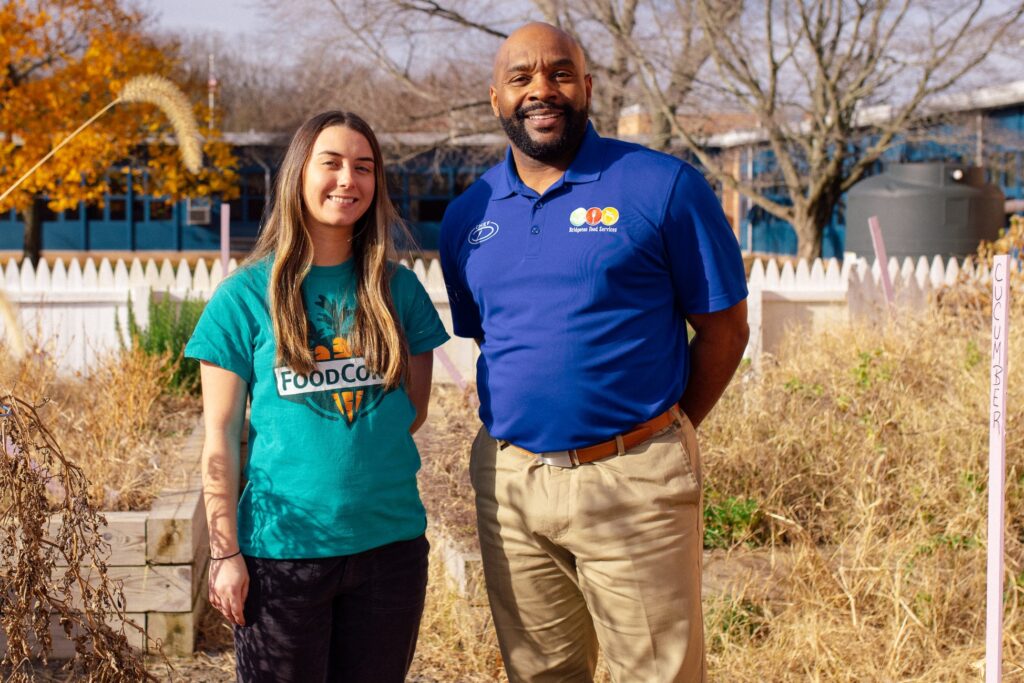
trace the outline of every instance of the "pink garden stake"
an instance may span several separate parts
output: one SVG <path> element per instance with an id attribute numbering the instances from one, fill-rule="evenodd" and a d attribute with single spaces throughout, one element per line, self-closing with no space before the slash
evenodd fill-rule
<path id="1" fill-rule="evenodd" d="M 876 259 L 880 265 L 883 289 L 888 305 L 891 306 L 894 304 L 894 295 L 892 283 L 889 275 L 888 264 L 888 259 L 879 223 L 877 216 L 871 216 L 868 220 L 869 228 L 876 257 Z"/>
<path id="2" fill-rule="evenodd" d="M 1002 680 L 1003 576 L 1005 494 L 1005 437 L 1006 393 L 1008 374 L 1009 256 L 999 254 L 993 258 L 992 275 L 992 347 L 990 397 L 990 439 L 989 448 L 987 590 L 986 635 L 986 683 L 997 683 Z"/>
<path id="3" fill-rule="evenodd" d="M 220 231 L 220 255 L 222 270 L 222 277 L 227 277 L 230 257 L 230 204 L 222 202 L 220 216 L 221 220 Z"/>
<path id="4" fill-rule="evenodd" d="M 465 391 L 467 385 L 461 374 L 448 355 L 442 347 L 438 347 L 434 349 L 434 356 L 439 360 L 458 387 L 460 391 Z"/>

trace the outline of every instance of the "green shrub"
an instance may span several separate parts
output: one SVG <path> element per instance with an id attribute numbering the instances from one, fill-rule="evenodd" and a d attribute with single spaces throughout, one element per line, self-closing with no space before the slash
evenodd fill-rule
<path id="1" fill-rule="evenodd" d="M 761 512 L 756 500 L 750 498 L 734 497 L 722 497 L 713 490 L 708 490 L 705 496 L 704 513 L 704 548 L 729 548 L 739 543 L 750 545 L 759 544 L 758 527 L 761 520 Z"/>
<path id="2" fill-rule="evenodd" d="M 200 391 L 199 364 L 185 361 L 183 355 L 184 349 L 205 307 L 205 301 L 195 299 L 175 300 L 167 295 L 151 297 L 149 305 L 149 325 L 145 328 L 140 328 L 129 307 L 128 328 L 132 346 L 151 356 L 162 357 L 172 371 L 169 376 L 168 387 L 174 391 L 196 394 Z"/>

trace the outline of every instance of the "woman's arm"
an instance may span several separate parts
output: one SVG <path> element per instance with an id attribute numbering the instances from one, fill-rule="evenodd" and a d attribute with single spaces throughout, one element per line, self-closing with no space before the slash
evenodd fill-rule
<path id="1" fill-rule="evenodd" d="M 210 537 L 211 560 L 210 565 L 209 592 L 211 604 L 233 623 L 244 626 L 243 609 L 248 590 L 249 578 L 244 559 L 238 552 L 237 523 L 237 508 L 239 496 L 240 439 L 243 426 L 247 387 L 246 382 L 236 374 L 202 360 L 201 369 L 205 433 L 202 461 L 203 491 Z"/>
<path id="2" fill-rule="evenodd" d="M 410 357 L 409 366 L 409 378 L 406 389 L 409 397 L 416 411 L 416 416 L 409 432 L 414 434 L 424 422 L 427 417 L 432 378 L 433 356 L 433 351 L 428 351 Z"/>

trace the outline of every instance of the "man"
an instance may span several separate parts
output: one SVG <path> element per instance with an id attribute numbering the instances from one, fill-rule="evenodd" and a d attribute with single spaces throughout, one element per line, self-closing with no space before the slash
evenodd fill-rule
<path id="1" fill-rule="evenodd" d="M 710 188 L 695 169 L 675 158 L 631 144 L 599 137 L 587 120 L 592 86 L 579 45 L 562 30 L 535 22 L 514 31 L 497 53 L 490 92 L 492 107 L 512 144 L 504 162 L 494 167 L 449 207 L 442 227 L 441 258 L 451 302 L 455 334 L 478 340 L 481 351 L 477 378 L 483 427 L 474 444 L 470 469 L 476 495 L 480 541 L 491 608 L 510 681 L 561 683 L 592 680 L 599 643 L 615 681 L 703 681 L 704 663 L 700 586 L 701 556 L 701 470 L 694 429 L 712 408 L 735 372 L 747 340 L 745 277 L 737 243 Z M 688 348 L 686 321 L 696 333 Z"/>

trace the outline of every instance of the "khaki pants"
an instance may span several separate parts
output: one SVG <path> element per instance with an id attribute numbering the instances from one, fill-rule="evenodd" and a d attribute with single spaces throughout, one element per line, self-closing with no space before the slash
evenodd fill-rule
<path id="1" fill-rule="evenodd" d="M 512 683 L 563 683 L 592 681 L 599 643 L 613 679 L 619 683 L 701 683 L 705 674 L 700 586 L 702 547 L 701 468 L 694 428 L 684 416 L 680 425 L 621 455 L 569 469 L 547 466 L 512 446 L 499 451 L 497 442 L 482 428 L 473 445 L 470 472 L 476 494 L 479 533 L 488 595 L 506 671 Z"/>

